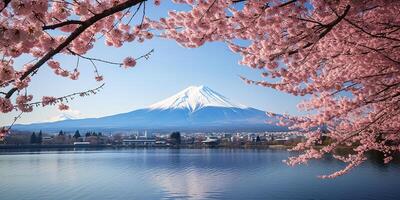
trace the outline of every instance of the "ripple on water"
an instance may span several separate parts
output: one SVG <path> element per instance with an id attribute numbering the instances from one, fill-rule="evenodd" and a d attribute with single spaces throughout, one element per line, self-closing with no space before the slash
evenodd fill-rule
<path id="1" fill-rule="evenodd" d="M 367 162 L 361 167 L 356 169 L 350 174 L 334 180 L 326 180 L 316 179 L 317 175 L 329 173 L 340 168 L 343 164 L 329 159 L 313 162 L 308 165 L 291 168 L 283 164 L 282 160 L 286 159 L 289 153 L 281 150 L 202 149 L 134 149 L 132 150 L 80 151 L 3 153 L 0 154 L 0 186 L 1 200 L 16 199 L 77 199 L 82 200 L 115 199 L 291 199 L 295 200 L 310 199 L 373 199 L 386 200 L 395 199 L 400 195 L 399 164 L 385 166 L 375 162 Z"/>

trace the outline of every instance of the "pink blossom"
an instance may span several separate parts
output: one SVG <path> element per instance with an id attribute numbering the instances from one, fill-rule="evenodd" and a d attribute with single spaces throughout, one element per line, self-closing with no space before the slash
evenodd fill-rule
<path id="1" fill-rule="evenodd" d="M 28 102 L 32 100 L 33 96 L 31 95 L 21 95 L 16 98 L 16 102 L 18 109 L 22 111 L 23 112 L 31 112 L 33 109 L 32 105 L 29 105 Z"/>
<path id="2" fill-rule="evenodd" d="M 30 78 L 27 78 L 23 80 L 18 79 L 17 78 L 13 84 L 18 90 L 21 90 L 27 87 L 28 87 L 30 80 Z"/>
<path id="3" fill-rule="evenodd" d="M 56 103 L 57 99 L 55 97 L 47 96 L 43 96 L 42 99 L 42 106 L 52 105 Z"/>
<path id="4" fill-rule="evenodd" d="M 15 75 L 15 72 L 12 66 L 8 63 L 4 61 L 2 62 L 0 62 L 0 83 L 4 81 L 7 81 L 13 79 Z"/>
<path id="5" fill-rule="evenodd" d="M 59 109 L 59 110 L 63 111 L 64 110 L 68 110 L 69 108 L 69 106 L 65 104 L 61 103 L 60 103 L 58 107 Z"/>
<path id="6" fill-rule="evenodd" d="M 79 78 L 80 72 L 75 69 L 70 75 L 70 79 L 75 80 L 77 80 Z"/>
<path id="7" fill-rule="evenodd" d="M 124 68 L 134 67 L 136 65 L 136 61 L 135 59 L 131 57 L 128 57 L 123 60 L 123 65 L 126 67 Z"/>
<path id="8" fill-rule="evenodd" d="M 98 75 L 98 76 L 95 77 L 95 80 L 99 82 L 103 80 L 103 76 Z"/>
<path id="9" fill-rule="evenodd" d="M 67 77 L 71 74 L 66 70 L 62 70 L 60 74 L 60 75 L 64 77 Z"/>
<path id="10" fill-rule="evenodd" d="M 52 60 L 51 60 L 47 62 L 48 66 L 53 69 L 55 69 L 55 70 L 60 68 L 60 66 L 59 62 Z"/>
<path id="11" fill-rule="evenodd" d="M 0 129 L 0 141 L 3 140 L 6 135 L 9 134 L 10 130 L 9 132 L 9 128 L 3 127 L 1 128 Z"/>
<path id="12" fill-rule="evenodd" d="M 384 158 L 384 163 L 386 164 L 393 160 L 393 157 L 391 156 L 387 156 L 389 157 Z"/>
<path id="13" fill-rule="evenodd" d="M 11 112 L 13 109 L 13 105 L 10 100 L 2 97 L 0 97 L 0 112 L 5 113 Z"/>

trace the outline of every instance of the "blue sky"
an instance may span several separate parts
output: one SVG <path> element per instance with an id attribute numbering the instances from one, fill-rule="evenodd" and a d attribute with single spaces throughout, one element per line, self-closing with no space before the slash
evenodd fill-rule
<path id="1" fill-rule="evenodd" d="M 176 42 L 160 38 L 156 38 L 142 43 L 127 43 L 121 48 L 107 47 L 102 40 L 97 42 L 94 49 L 86 55 L 117 62 L 128 56 L 139 57 L 154 48 L 154 53 L 149 60 L 139 60 L 135 68 L 125 69 L 112 65 L 98 63 L 99 73 L 104 76 L 106 85 L 100 93 L 89 97 L 77 98 L 68 104 L 72 110 L 65 112 L 78 118 L 91 117 L 98 117 L 131 111 L 135 109 L 142 108 L 172 95 L 192 85 L 205 85 L 220 93 L 234 101 L 252 107 L 278 113 L 299 114 L 295 106 L 301 99 L 274 90 L 253 85 L 247 85 L 240 79 L 239 75 L 255 79 L 262 79 L 258 71 L 245 66 L 238 65 L 238 61 L 242 58 L 237 54 L 232 53 L 225 44 L 217 42 L 213 43 L 208 43 L 198 49 L 189 49 L 179 46 Z M 60 96 L 97 87 L 100 83 L 94 80 L 93 68 L 90 63 L 81 59 L 79 68 L 81 72 L 80 79 L 74 81 L 58 76 L 54 76 L 52 70 L 45 65 L 40 70 L 38 74 L 33 77 L 28 93 L 33 94 L 36 100 L 43 95 L 50 96 Z M 55 107 L 35 108 L 32 113 L 24 113 L 18 123 L 25 123 L 54 120 L 62 113 Z M 164 4 L 155 12 L 151 12 L 157 10 L 148 6 L 146 12 L 150 18 L 157 19 L 174 5 Z M 63 67 L 71 70 L 75 66 L 76 58 L 71 56 L 56 56 L 57 60 L 61 61 Z M 0 125 L 8 125 L 18 113 L 1 114 Z M 16 61 L 17 66 L 23 61 Z"/>

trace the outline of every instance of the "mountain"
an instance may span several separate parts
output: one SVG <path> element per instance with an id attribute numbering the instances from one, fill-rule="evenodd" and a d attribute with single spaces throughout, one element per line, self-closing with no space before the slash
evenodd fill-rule
<path id="1" fill-rule="evenodd" d="M 52 122 L 66 120 L 77 119 L 76 117 L 70 114 L 65 113 L 61 113 L 60 115 L 54 117 L 47 121 L 45 122 Z"/>
<path id="2" fill-rule="evenodd" d="M 15 125 L 13 129 L 35 131 L 41 130 L 46 131 L 60 131 L 58 130 L 72 131 L 77 129 L 82 130 L 124 131 L 133 130 L 150 130 L 163 132 L 164 131 L 178 130 L 185 131 L 231 131 L 262 130 L 285 130 L 285 128 L 277 126 L 273 124 L 267 124 L 266 120 L 277 123 L 277 119 L 268 117 L 264 111 L 238 104 L 231 101 L 222 95 L 205 86 L 190 86 L 182 91 L 166 99 L 151 105 L 146 108 L 135 110 L 130 112 L 97 118 L 75 119 L 68 119 L 55 122 L 39 123 L 20 125 Z"/>
<path id="3" fill-rule="evenodd" d="M 205 86 L 190 86 L 184 90 L 164 100 L 154 104 L 148 108 L 155 110 L 159 109 L 161 110 L 174 109 L 187 109 L 191 112 L 194 112 L 203 108 L 208 107 L 216 107 L 237 108 L 246 109 L 247 107 L 243 105 L 234 103 L 222 95 L 216 92 Z"/>

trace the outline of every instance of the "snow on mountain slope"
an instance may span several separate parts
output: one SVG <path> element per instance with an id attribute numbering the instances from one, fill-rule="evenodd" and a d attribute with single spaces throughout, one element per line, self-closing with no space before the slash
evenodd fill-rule
<path id="1" fill-rule="evenodd" d="M 244 109 L 247 108 L 246 106 L 232 102 L 228 99 L 222 95 L 205 86 L 191 86 L 178 93 L 166 99 L 156 103 L 148 107 L 151 109 L 159 109 L 163 110 L 170 109 L 187 109 L 193 112 L 205 107 L 219 107 L 236 108 L 240 108 Z"/>
<path id="2" fill-rule="evenodd" d="M 53 117 L 43 122 L 53 122 L 57 121 L 70 120 L 77 119 L 79 118 L 70 114 L 64 113 L 60 113 L 62 114 Z"/>

